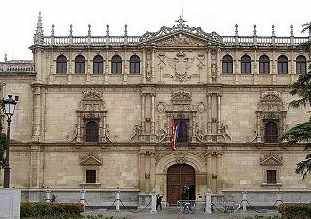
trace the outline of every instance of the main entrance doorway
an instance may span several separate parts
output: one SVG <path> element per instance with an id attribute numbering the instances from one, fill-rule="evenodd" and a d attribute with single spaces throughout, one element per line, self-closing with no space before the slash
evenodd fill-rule
<path id="1" fill-rule="evenodd" d="M 193 167 L 189 165 L 185 164 L 177 164 L 170 166 L 167 171 L 167 200 L 170 205 L 176 205 L 178 200 L 195 200 L 195 171 Z"/>

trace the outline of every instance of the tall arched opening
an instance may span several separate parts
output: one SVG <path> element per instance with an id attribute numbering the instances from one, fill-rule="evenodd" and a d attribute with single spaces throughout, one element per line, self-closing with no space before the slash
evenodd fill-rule
<path id="1" fill-rule="evenodd" d="M 187 164 L 175 164 L 171 166 L 170 166 L 167 171 L 167 202 L 171 205 L 176 205 L 178 200 L 195 200 L 195 169 L 191 166 Z"/>

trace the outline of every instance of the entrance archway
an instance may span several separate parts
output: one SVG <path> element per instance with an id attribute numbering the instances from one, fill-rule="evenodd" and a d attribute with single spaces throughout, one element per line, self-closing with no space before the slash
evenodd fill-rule
<path id="1" fill-rule="evenodd" d="M 191 166 L 187 164 L 176 164 L 171 166 L 170 166 L 167 171 L 167 202 L 171 205 L 176 205 L 178 200 L 195 200 L 195 169 Z"/>

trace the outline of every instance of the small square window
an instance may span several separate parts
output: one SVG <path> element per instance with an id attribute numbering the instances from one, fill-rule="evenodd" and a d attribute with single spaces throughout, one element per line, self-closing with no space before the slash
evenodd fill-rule
<path id="1" fill-rule="evenodd" d="M 86 170 L 86 183 L 96 183 L 96 170 Z"/>
<path id="2" fill-rule="evenodd" d="M 276 170 L 266 170 L 267 182 L 267 184 L 275 184 L 277 183 Z"/>

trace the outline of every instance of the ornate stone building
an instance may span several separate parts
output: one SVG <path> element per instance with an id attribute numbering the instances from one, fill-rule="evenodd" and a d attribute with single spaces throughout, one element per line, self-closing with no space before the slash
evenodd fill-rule
<path id="1" fill-rule="evenodd" d="M 126 25 L 122 36 L 110 36 L 108 24 L 105 36 L 93 36 L 89 24 L 87 36 L 75 36 L 71 25 L 68 36 L 54 36 L 54 24 L 49 36 L 44 34 L 40 14 L 32 47 L 33 61 L 5 61 L 0 64 L 0 80 L 5 83 L 2 87 L 2 95 L 12 94 L 21 97 L 13 120 L 11 153 L 12 186 L 23 189 L 23 199 L 42 201 L 44 188 L 52 188 L 60 201 L 78 201 L 80 188 L 87 188 L 88 205 L 109 205 L 113 199 L 113 192 L 118 188 L 122 191 L 121 196 L 128 205 L 137 205 L 140 196 L 153 191 L 163 194 L 164 200 L 171 204 L 182 198 L 184 186 L 189 186 L 189 199 L 204 200 L 204 192 L 211 191 L 216 194 L 239 196 L 241 192 L 248 191 L 259 204 L 268 200 L 274 201 L 275 192 L 279 192 L 292 201 L 306 201 L 310 195 L 310 179 L 303 180 L 295 172 L 296 162 L 305 158 L 304 145 L 290 145 L 279 142 L 279 138 L 290 126 L 308 119 L 307 109 L 288 109 L 288 102 L 294 98 L 289 95 L 288 85 L 306 72 L 310 58 L 300 45 L 311 39 L 311 30 L 308 37 L 294 37 L 292 26 L 289 37 L 276 37 L 273 26 L 271 36 L 257 36 L 256 25 L 252 36 L 240 36 L 236 25 L 234 36 L 221 36 L 215 32 L 207 33 L 199 27 L 189 27 L 181 17 L 172 27 L 162 27 L 158 32 L 147 32 L 141 36 L 128 36 Z M 177 151 L 172 151 L 170 145 L 170 122 L 179 123 L 182 128 L 177 137 Z"/>

